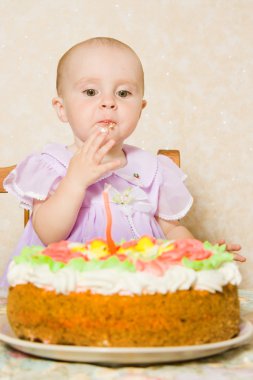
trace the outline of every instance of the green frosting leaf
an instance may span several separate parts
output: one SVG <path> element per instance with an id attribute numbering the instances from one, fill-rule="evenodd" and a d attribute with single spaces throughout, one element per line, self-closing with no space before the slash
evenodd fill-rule
<path id="1" fill-rule="evenodd" d="M 63 262 L 55 261 L 51 258 L 47 256 L 45 256 L 49 259 L 47 263 L 50 268 L 50 269 L 52 272 L 56 272 L 60 269 L 61 269 L 66 265 Z"/>
<path id="2" fill-rule="evenodd" d="M 185 256 L 182 260 L 182 264 L 186 267 L 190 268 L 196 271 L 205 270 L 210 270 L 218 268 L 225 262 L 229 262 L 233 261 L 233 255 L 227 252 L 222 251 L 224 252 L 216 253 L 215 253 L 210 257 L 206 259 L 202 260 L 191 260 L 186 257 Z"/>
<path id="3" fill-rule="evenodd" d="M 41 253 L 44 248 L 39 246 L 24 247 L 20 255 L 14 258 L 15 264 L 21 264 L 25 263 L 33 266 L 46 265 L 49 267 L 52 272 L 56 272 L 64 267 L 68 267 L 81 272 L 86 271 L 91 271 L 103 269 L 113 269 L 132 272 L 136 271 L 134 264 L 128 260 L 122 261 L 116 256 L 112 256 L 105 260 L 101 260 L 93 259 L 89 261 L 85 260 L 81 257 L 71 259 L 68 263 L 57 261 L 46 255 Z"/>
<path id="4" fill-rule="evenodd" d="M 203 244 L 203 248 L 208 251 L 213 253 L 214 254 L 218 254 L 226 252 L 226 244 L 220 245 L 218 244 L 212 245 L 210 242 L 206 241 Z"/>
<path id="5" fill-rule="evenodd" d="M 22 250 L 20 255 L 14 258 L 15 263 L 18 264 L 28 263 L 35 266 L 38 265 L 45 265 L 49 266 L 50 270 L 54 273 L 66 265 L 63 262 L 55 261 L 50 257 L 40 253 L 45 248 L 38 246 L 33 246 L 31 247 L 26 247 Z"/>
<path id="6" fill-rule="evenodd" d="M 67 267 L 71 268 L 80 272 L 83 272 L 85 270 L 86 264 L 85 260 L 83 258 L 79 257 L 80 258 L 75 258 L 69 261 L 66 265 Z"/>
<path id="7" fill-rule="evenodd" d="M 103 264 L 102 268 L 105 269 L 115 268 L 116 269 L 125 271 L 136 272 L 136 269 L 133 263 L 132 263 L 128 260 L 121 261 L 117 256 L 112 256 L 103 262 L 99 262 Z"/>
<path id="8" fill-rule="evenodd" d="M 34 246 L 30 247 L 24 247 L 21 252 L 19 256 L 15 257 L 14 258 L 15 263 L 17 264 L 21 263 L 25 263 L 29 261 L 33 255 L 36 255 L 43 250 L 43 247 L 37 246 Z"/>
<path id="9" fill-rule="evenodd" d="M 114 269 L 126 271 L 135 272 L 136 270 L 135 266 L 129 261 L 128 260 L 122 261 L 118 260 L 120 259 L 115 256 L 112 256 L 105 260 L 99 260 L 93 259 L 89 261 L 86 261 L 81 258 L 75 258 L 69 261 L 66 265 L 66 267 L 69 267 L 81 272 L 86 271 L 91 271 L 105 269 Z"/>

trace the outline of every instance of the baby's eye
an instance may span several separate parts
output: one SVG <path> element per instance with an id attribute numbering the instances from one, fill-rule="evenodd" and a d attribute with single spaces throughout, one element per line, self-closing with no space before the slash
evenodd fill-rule
<path id="1" fill-rule="evenodd" d="M 118 96 L 123 97 L 127 97 L 128 95 L 132 95 L 131 94 L 128 90 L 119 90 L 117 93 Z"/>
<path id="2" fill-rule="evenodd" d="M 88 96 L 94 96 L 99 92 L 97 90 L 93 89 L 88 89 L 82 92 Z"/>

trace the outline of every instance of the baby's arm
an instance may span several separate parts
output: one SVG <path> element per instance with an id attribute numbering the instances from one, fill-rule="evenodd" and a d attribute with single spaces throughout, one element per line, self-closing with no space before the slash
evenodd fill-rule
<path id="1" fill-rule="evenodd" d="M 102 161 L 105 156 L 115 144 L 115 140 L 109 140 L 105 143 L 106 134 L 96 130 L 86 141 L 83 145 L 76 153 L 71 160 L 65 177 L 63 178 L 54 194 L 53 194 L 46 200 L 42 202 L 36 200 L 33 210 L 32 221 L 34 229 L 42 242 L 46 245 L 52 242 L 64 239 L 69 235 L 75 223 L 86 192 L 87 188 L 107 172 L 117 169 L 121 166 L 121 160 L 116 160 L 103 163 Z"/>
<path id="2" fill-rule="evenodd" d="M 167 221 L 158 217 L 156 217 L 157 221 L 159 224 L 165 235 L 168 240 L 185 239 L 194 239 L 194 238 L 190 231 L 185 227 L 181 225 L 179 221 Z"/>

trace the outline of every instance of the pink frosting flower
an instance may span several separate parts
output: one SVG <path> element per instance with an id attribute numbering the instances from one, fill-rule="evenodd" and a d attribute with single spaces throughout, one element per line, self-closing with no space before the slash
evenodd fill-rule
<path id="1" fill-rule="evenodd" d="M 212 255 L 212 252 L 205 250 L 203 246 L 203 243 L 198 240 L 194 239 L 182 239 L 184 240 L 179 240 L 175 242 L 175 249 L 181 257 L 181 258 L 186 257 L 192 260 L 202 260 L 206 259 Z"/>
<path id="2" fill-rule="evenodd" d="M 162 262 L 158 260 L 154 260 L 146 262 L 139 260 L 135 263 L 137 271 L 144 271 L 152 274 L 156 276 L 162 276 L 167 268 L 166 269 Z"/>
<path id="3" fill-rule="evenodd" d="M 87 258 L 80 252 L 74 252 L 69 249 L 67 241 L 61 241 L 59 242 L 50 244 L 49 246 L 42 251 L 42 255 L 43 254 L 52 258 L 53 260 L 65 263 L 68 263 L 70 259 L 81 257 L 85 260 Z"/>
<path id="4" fill-rule="evenodd" d="M 202 242 L 194 239 L 182 239 L 174 242 L 174 249 L 162 253 L 160 257 L 155 260 L 145 262 L 140 260 L 136 261 L 136 267 L 137 271 L 143 271 L 151 273 L 158 276 L 162 276 L 167 269 L 172 265 L 180 265 L 183 258 L 186 257 L 191 260 L 202 260 L 206 259 L 212 255 L 212 252 L 205 250 Z"/>

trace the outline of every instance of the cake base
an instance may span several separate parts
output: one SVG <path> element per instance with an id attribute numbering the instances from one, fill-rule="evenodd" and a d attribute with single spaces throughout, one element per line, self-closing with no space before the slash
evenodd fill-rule
<path id="1" fill-rule="evenodd" d="M 21 339 L 52 344 L 109 347 L 151 347 L 193 345 L 222 341 L 232 338 L 238 334 L 240 315 L 237 287 L 230 284 L 225 286 L 222 292 L 210 293 L 206 291 L 196 290 L 178 291 L 174 293 L 148 295 L 113 295 L 107 296 L 88 292 L 65 295 L 39 288 L 31 284 L 10 287 L 8 298 L 7 313 L 10 324 L 16 335 Z"/>

